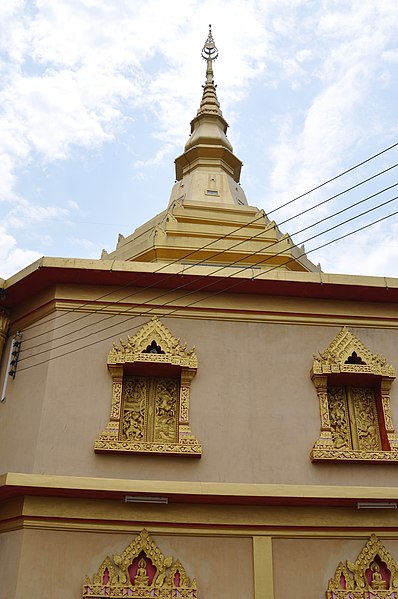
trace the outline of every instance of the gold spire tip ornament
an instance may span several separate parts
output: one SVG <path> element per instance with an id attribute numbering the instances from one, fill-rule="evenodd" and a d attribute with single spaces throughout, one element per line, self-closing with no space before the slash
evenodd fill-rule
<path id="1" fill-rule="evenodd" d="M 215 45 L 211 29 L 211 23 L 209 26 L 209 32 L 204 47 L 203 47 L 201 52 L 202 58 L 208 61 L 213 61 L 214 59 L 215 61 L 218 56 L 218 50 L 216 46 Z"/>

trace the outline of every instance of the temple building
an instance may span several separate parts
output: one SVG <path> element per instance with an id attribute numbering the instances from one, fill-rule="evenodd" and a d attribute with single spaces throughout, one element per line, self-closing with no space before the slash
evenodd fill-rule
<path id="1" fill-rule="evenodd" d="M 202 98 L 182 154 L 175 159 L 176 179 L 166 209 L 126 237 L 120 236 L 116 248 L 97 260 L 44 257 L 5 281 L 1 281 L 0 350 L 2 355 L 0 413 L 1 593 L 9 599 L 191 598 L 206 599 L 398 599 L 398 438 L 394 428 L 398 425 L 398 279 L 326 274 L 260 209 L 250 205 L 240 184 L 241 161 L 233 152 L 216 92 L 213 69 L 218 53 L 210 30 L 202 54 L 207 66 Z"/>

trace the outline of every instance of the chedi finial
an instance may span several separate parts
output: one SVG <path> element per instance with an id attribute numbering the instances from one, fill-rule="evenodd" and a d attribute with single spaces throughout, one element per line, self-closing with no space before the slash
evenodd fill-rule
<path id="1" fill-rule="evenodd" d="M 206 78 L 206 84 L 214 84 L 214 79 L 212 63 L 218 56 L 218 50 L 215 45 L 211 30 L 211 25 L 209 25 L 209 33 L 204 46 L 201 52 L 202 58 L 207 61 Z"/>
<path id="2" fill-rule="evenodd" d="M 216 46 L 215 45 L 214 40 L 211 29 L 211 23 L 209 26 L 209 32 L 204 46 L 202 49 L 201 54 L 203 59 L 208 60 L 215 60 L 218 56 L 218 50 Z"/>

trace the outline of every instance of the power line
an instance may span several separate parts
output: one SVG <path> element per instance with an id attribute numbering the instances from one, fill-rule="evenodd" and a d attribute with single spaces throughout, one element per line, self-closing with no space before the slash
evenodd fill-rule
<path id="1" fill-rule="evenodd" d="M 398 141 L 392 145 L 377 153 L 365 160 L 344 171 L 332 178 L 320 184 L 308 191 L 296 197 L 282 205 L 276 208 L 271 210 L 268 214 L 275 212 L 291 204 L 301 198 L 307 195 L 336 180 L 342 176 L 350 172 L 374 159 L 394 148 L 398 146 Z"/>
<path id="2" fill-rule="evenodd" d="M 322 231 L 299 243 L 304 243 L 312 240 L 354 220 L 390 203 L 398 198 L 398 196 L 396 196 L 377 206 L 367 210 L 344 221 L 336 224 L 329 228 L 324 231 Z M 248 269 L 252 269 L 253 267 L 263 263 L 267 261 L 271 258 L 274 258 L 286 252 L 283 249 L 282 251 L 272 256 L 269 256 L 253 265 L 246 266 L 229 276 L 228 278 L 235 278 L 236 275 L 241 273 Z M 210 283 L 204 286 L 199 289 L 196 289 L 170 301 L 176 301 L 180 299 L 185 298 L 193 293 L 197 293 L 198 291 L 202 291 L 210 286 L 216 284 L 212 280 Z M 177 291 L 182 288 L 186 287 L 190 283 L 186 283 L 183 285 L 175 288 L 171 290 L 169 290 L 165 293 L 150 300 L 148 300 L 152 302 L 164 296 L 169 294 L 170 292 Z M 56 349 L 55 350 L 80 340 L 73 340 L 60 344 L 51 349 Z M 294 260 L 297 260 L 298 258 L 306 255 L 306 251 L 298 257 L 295 257 L 283 264 L 282 267 Z M 94 331 L 80 338 L 80 339 L 84 339 L 98 332 Z M 44 350 L 39 352 L 36 352 L 35 356 L 48 352 L 50 350 Z M 270 272 L 276 268 L 280 268 L 280 264 L 270 269 L 264 272 Z M 21 363 L 24 360 L 31 359 L 31 356 L 29 356 L 20 359 Z M 101 330 L 106 330 L 115 326 L 112 324 L 106 327 Z M 24 351 L 35 349 L 39 346 L 34 346 L 30 348 L 28 348 Z M 130 319 L 130 317 L 121 322 L 118 324 L 122 324 Z M 260 252 L 263 248 L 252 254 L 252 256 Z M 220 270 L 225 267 L 222 268 L 212 273 L 212 275 L 216 274 Z M 291 248 L 298 247 L 298 244 L 294 244 Z M 86 326 L 92 326 L 99 323 L 94 323 Z M 142 313 L 133 317 L 135 317 L 144 315 Z M 166 305 L 171 302 L 167 302 L 162 306 Z M 112 315 L 106 319 L 111 318 L 115 315 Z M 255 278 L 260 275 L 257 275 L 252 278 Z M 62 338 L 63 337 L 59 337 L 55 340 Z M 234 263 L 240 262 L 239 260 Z M 150 308 L 151 311 L 154 308 Z"/>
<path id="3" fill-rule="evenodd" d="M 341 223 L 337 224 L 332 227 L 313 236 L 303 241 L 306 242 L 326 233 L 344 224 L 362 216 L 395 200 L 397 198 L 391 198 L 393 199 L 386 202 L 351 218 Z M 298 234 L 307 230 L 318 224 L 327 220 L 335 216 L 340 213 L 344 212 L 349 209 L 376 195 L 382 192 L 379 192 L 367 198 L 358 202 L 352 206 L 348 207 L 333 215 L 326 217 L 320 221 L 312 225 L 310 225 L 296 232 Z M 255 266 L 265 261 L 268 261 L 277 256 L 285 253 L 285 250 L 283 250 L 278 253 L 272 256 L 268 256 L 266 259 L 255 264 Z M 154 301 L 168 295 L 168 291 L 151 299 L 150 301 Z M 65 337 L 69 337 L 70 333 L 67 333 L 52 340 L 56 341 Z M 189 282 L 175 288 L 174 291 L 181 289 L 189 285 Z M 30 350 L 35 349 L 40 346 L 45 344 L 45 341 L 30 348 Z M 111 315 L 101 320 L 102 323 L 107 320 L 111 319 L 115 315 Z M 261 252 L 265 248 L 261 248 L 250 255 L 252 256 Z M 237 273 L 241 272 L 247 268 L 252 268 L 252 264 L 248 266 L 244 267 Z M 229 265 L 230 266 L 238 263 L 242 261 L 242 259 L 239 259 Z M 95 326 L 91 323 L 81 328 L 80 331 L 87 327 Z M 211 274 L 219 272 L 225 268 L 225 266 L 223 266 Z M 266 247 L 268 248 L 279 243 L 279 241 Z M 136 295 L 136 293 L 126 296 L 122 299 Z M 296 247 L 299 245 L 295 243 Z M 38 353 L 43 353 L 42 351 Z M 394 185 L 390 187 L 394 187 Z M 291 247 L 295 247 L 294 245 Z"/>
<path id="4" fill-rule="evenodd" d="M 276 211 L 324 186 L 363 165 L 373 160 L 379 156 L 398 146 L 397 142 L 337 175 L 284 204 L 272 210 L 269 214 Z M 260 216 L 228 233 L 183 256 L 169 263 L 163 265 L 152 274 L 155 274 L 172 265 L 178 263 L 203 250 L 215 243 L 227 238 L 240 230 L 249 226 L 266 216 L 263 210 Z M 353 186 L 309 208 L 303 212 L 300 212 L 279 224 L 283 224 L 322 205 L 331 200 L 342 195 L 398 166 L 398 163 Z M 60 317 L 79 311 L 86 305 L 90 305 L 90 301 L 64 313 Z M 99 301 L 114 293 L 115 289 L 103 295 L 98 297 L 95 301 Z M 42 325 L 42 322 L 27 327 L 25 332 Z M 131 282 L 117 288 L 116 291 L 130 286 Z M 36 338 L 48 333 L 46 331 L 30 338 L 31 339 Z M 66 323 L 51 330 L 53 331 L 68 325 L 70 323 Z M 59 316 L 55 316 L 45 322 L 47 323 L 56 320 Z M 202 261 L 187 267 L 186 270 L 204 262 Z M 75 320 L 80 320 L 89 316 L 85 314 Z M 95 312 L 100 312 L 107 307 L 104 306 Z M 149 285 L 147 289 L 152 287 L 154 285 Z M 250 238 L 245 241 L 250 241 Z M 125 297 L 132 297 L 130 295 Z"/>
<path id="5" fill-rule="evenodd" d="M 336 194 L 301 212 L 280 222 L 278 226 L 280 226 L 290 221 L 311 211 L 315 208 L 319 207 L 340 196 L 346 193 L 355 189 L 364 184 L 389 171 L 398 166 L 398 163 L 391 166 L 360 182 L 343 191 Z"/>
<path id="6" fill-rule="evenodd" d="M 303 253 L 301 257 L 308 253 L 321 249 L 363 230 L 394 216 L 398 215 L 398 210 L 377 220 L 367 224 L 355 230 L 345 234 L 308 251 Z M 112 335 L 85 345 L 81 347 L 73 349 L 56 356 L 53 356 L 47 359 L 32 365 L 26 366 L 18 369 L 19 372 L 30 369 L 43 364 L 87 348 L 112 338 L 121 333 L 112 333 Z M 201 298 L 184 306 L 181 306 L 172 310 L 166 314 L 162 315 L 165 318 L 176 312 L 187 308 L 206 299 L 207 295 L 205 298 Z M 212 297 L 221 293 L 223 293 L 238 285 L 242 281 L 238 281 L 231 285 L 225 290 L 217 291 L 211 294 Z M 252 280 L 279 267 L 279 266 L 260 273 L 251 278 Z M 148 312 L 133 316 L 130 318 L 135 318 L 139 316 L 144 316 L 148 314 Z M 139 328 L 142 325 L 137 325 L 131 329 Z M 291 260 L 290 260 L 283 265 L 286 266 Z M 124 322 L 117 324 L 123 324 Z"/>
<path id="7" fill-rule="evenodd" d="M 356 202 L 355 203 L 336 212 L 321 219 L 315 223 L 307 226 L 304 228 L 292 234 L 292 235 L 296 235 L 316 226 L 349 210 L 370 200 L 384 192 L 398 186 L 398 182 L 397 182 Z M 387 204 L 396 199 L 396 197 L 389 200 L 384 203 L 380 204 L 373 208 L 360 214 L 361 216 L 373 210 L 381 207 Z M 344 222 L 349 222 L 348 220 Z M 324 231 L 323 233 L 328 231 Z"/>
<path id="8" fill-rule="evenodd" d="M 283 224 L 346 193 L 398 166 L 398 162 L 388 168 L 349 188 L 324 200 L 312 207 L 282 222 Z M 260 219 L 264 218 L 264 212 L 261 216 L 245 225 L 243 225 L 219 238 L 210 242 L 204 246 L 189 253 L 184 256 L 155 270 L 153 274 L 160 272 L 163 269 L 181 261 L 186 258 L 205 249 L 214 243 L 223 240 Z M 389 189 L 395 185 L 392 185 L 342 210 L 292 234 L 293 235 L 300 233 L 361 203 Z M 236 243 L 225 250 L 218 251 L 210 257 L 211 260 L 220 255 L 254 239 L 262 235 L 264 231 L 262 230 L 257 233 Z M 116 303 L 119 303 L 159 284 L 159 282 L 157 282 L 119 299 Z M 95 299 L 96 302 L 112 294 L 116 291 L 131 286 L 131 281 L 125 285 L 111 291 Z M 62 316 L 81 310 L 86 305 L 90 305 L 89 301 L 61 315 Z M 206 262 L 209 258 L 205 258 L 200 261 L 196 262 L 185 268 L 185 274 L 189 269 Z M 67 322 L 51 329 L 52 333 L 71 324 Z M 47 334 L 48 330 L 28 338 L 32 340 Z M 74 323 L 88 317 L 92 312 L 89 314 L 84 314 L 75 319 Z M 96 308 L 95 313 L 101 312 L 107 308 L 107 304 L 97 309 Z M 279 239 L 269 245 L 270 248 L 279 243 Z M 51 320 L 47 320 L 45 324 L 56 319 L 54 316 Z M 57 339 L 64 338 L 68 333 L 64 335 L 56 338 Z M 35 347 L 45 344 L 45 341 L 36 345 Z M 86 328 L 93 325 L 89 324 L 81 328 Z M 228 268 L 232 264 L 227 264 L 224 268 Z M 26 330 L 30 330 L 37 325 L 34 325 Z M 105 318 L 104 321 L 112 317 L 111 316 Z M 162 281 L 168 278 L 167 274 Z"/>
<path id="9" fill-rule="evenodd" d="M 293 235 L 297 235 L 345 212 L 373 198 L 398 185 L 398 182 L 366 197 L 351 205 L 337 212 L 327 216 L 295 232 Z M 133 297 L 139 293 L 145 292 L 150 287 L 152 287 L 156 284 L 153 284 L 121 298 L 113 303 L 119 303 L 125 299 Z M 250 255 L 251 257 L 265 249 L 269 249 L 281 242 L 278 240 Z M 224 269 L 243 261 L 240 259 L 221 267 L 215 272 L 219 272 Z M 72 333 L 66 333 L 52 339 L 52 341 L 57 341 L 69 336 Z M 249 240 L 245 239 L 228 248 L 229 251 L 244 243 L 248 241 Z M 29 348 L 31 350 L 46 344 L 48 342 L 44 341 Z M 150 301 L 154 301 L 163 297 L 169 293 L 165 292 L 155 297 Z M 90 313 L 89 315 L 98 313 L 109 306 L 106 305 L 101 308 Z M 102 323 L 112 318 L 114 314 L 107 316 L 101 320 Z M 52 332 L 67 326 L 64 324 L 57 327 L 53 327 Z M 260 231 L 259 233 L 249 238 L 250 241 L 262 234 L 264 231 Z M 86 314 L 73 321 L 73 324 L 88 316 Z M 90 323 L 80 328 L 80 331 L 86 328 L 93 326 L 94 324 Z M 227 250 L 223 250 L 211 256 L 212 259 L 218 255 L 222 254 Z M 186 283 L 176 288 L 176 290 L 181 289 L 188 285 L 188 283 Z M 197 266 L 206 261 L 205 259 L 191 266 Z M 46 333 L 43 333 L 27 340 L 30 341 Z M 281 251 L 268 259 L 279 255 L 285 251 Z M 373 209 L 380 207 L 385 204 L 382 204 Z M 368 212 L 365 212 L 360 215 L 366 214 Z M 183 271 L 185 274 L 188 269 Z M 328 230 L 320 234 L 330 231 Z"/>

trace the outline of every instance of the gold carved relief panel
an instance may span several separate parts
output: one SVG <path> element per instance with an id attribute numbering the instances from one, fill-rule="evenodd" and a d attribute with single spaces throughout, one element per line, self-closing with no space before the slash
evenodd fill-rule
<path id="1" fill-rule="evenodd" d="M 108 368 L 112 377 L 112 391 L 110 420 L 105 431 L 96 439 L 95 452 L 114 452 L 189 455 L 200 457 L 202 451 L 201 446 L 191 431 L 189 423 L 189 410 L 191 382 L 196 373 L 198 362 L 194 348 L 188 351 L 186 344 L 182 345 L 157 318 L 153 318 L 132 337 L 128 337 L 127 343 L 121 339 L 119 345 L 114 344 L 108 356 Z"/>
<path id="2" fill-rule="evenodd" d="M 159 443 L 164 442 L 177 442 L 178 426 L 179 380 L 170 378 L 150 377 L 126 377 L 124 383 L 123 401 L 122 440 L 147 442 L 152 441 Z"/>
<path id="3" fill-rule="evenodd" d="M 376 535 L 372 535 L 359 554 L 355 562 L 340 562 L 332 579 L 329 580 L 326 599 L 398 599 L 398 565 Z"/>
<path id="4" fill-rule="evenodd" d="M 112 559 L 108 556 L 102 563 L 97 572 L 91 579 L 87 576 L 83 586 L 82 598 L 101 599 L 105 597 L 120 599 L 128 597 L 132 599 L 174 599 L 178 598 L 197 599 L 196 581 L 189 579 L 183 566 L 179 560 L 174 561 L 172 557 L 165 557 L 151 538 L 145 528 L 127 547 L 122 554 L 113 555 Z"/>
<path id="5" fill-rule="evenodd" d="M 330 425 L 334 446 L 338 449 L 352 449 L 362 451 L 378 451 L 382 450 L 380 431 L 376 407 L 376 397 L 374 388 L 342 386 L 329 386 L 327 390 Z"/>
<path id="6" fill-rule="evenodd" d="M 321 424 L 320 436 L 313 448 L 311 455 L 312 461 L 327 461 L 334 460 L 374 462 L 383 461 L 387 462 L 398 461 L 398 445 L 391 414 L 390 391 L 392 383 L 395 378 L 395 370 L 381 354 L 374 354 L 363 345 L 356 336 L 344 327 L 324 352 L 314 357 L 311 377 L 317 392 L 319 404 Z"/>

